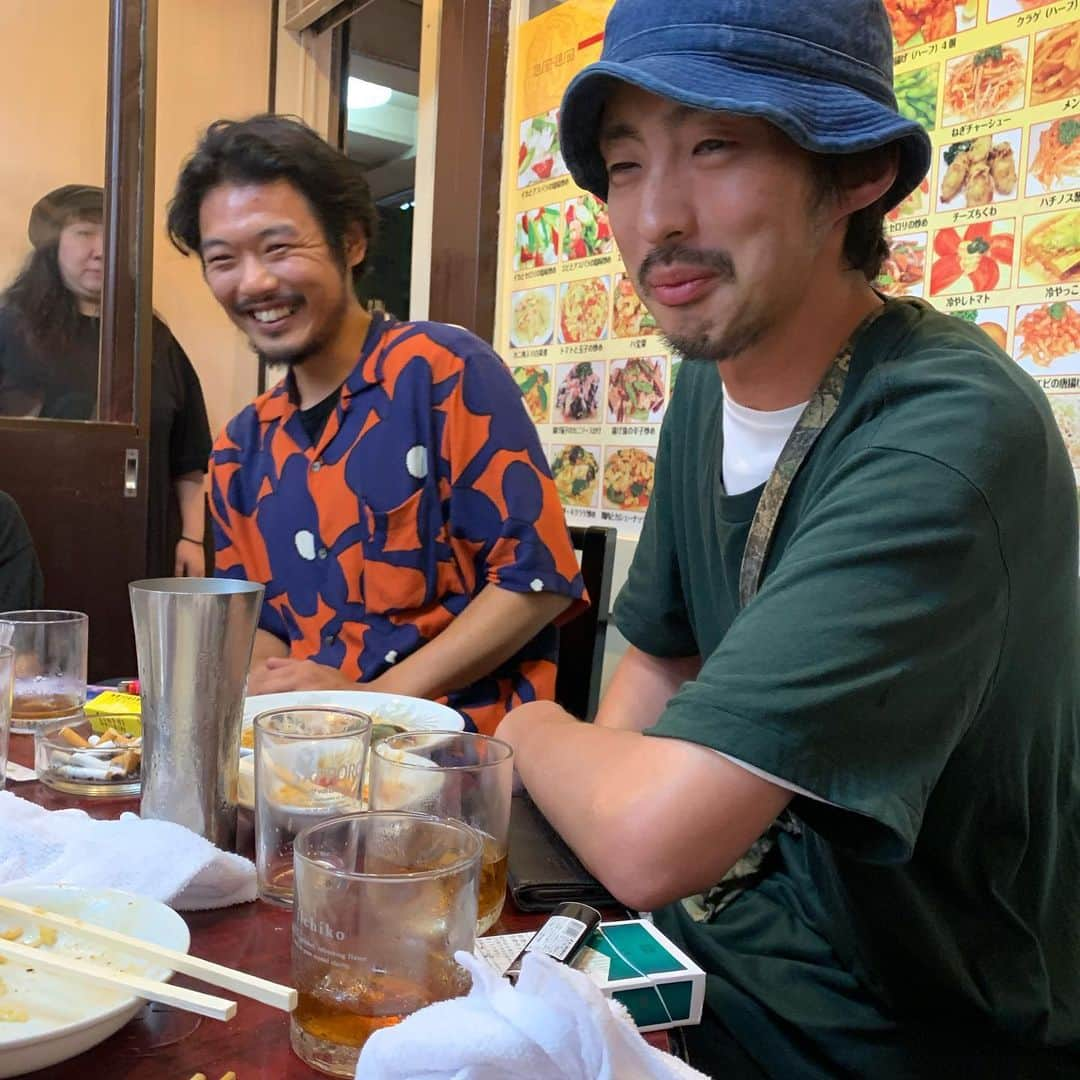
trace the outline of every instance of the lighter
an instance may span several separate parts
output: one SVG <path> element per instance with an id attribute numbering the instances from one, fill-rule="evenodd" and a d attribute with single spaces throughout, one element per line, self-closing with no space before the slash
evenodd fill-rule
<path id="1" fill-rule="evenodd" d="M 516 983 L 525 956 L 531 952 L 543 953 L 563 963 L 570 964 L 601 921 L 601 914 L 589 905 L 573 902 L 567 902 L 559 905 L 511 963 L 505 974 L 512 984 Z"/>

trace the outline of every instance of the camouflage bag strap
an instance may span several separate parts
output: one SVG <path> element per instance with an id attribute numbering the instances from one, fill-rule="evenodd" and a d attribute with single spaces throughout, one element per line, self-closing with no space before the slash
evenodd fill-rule
<path id="1" fill-rule="evenodd" d="M 746 608 L 758 591 L 778 520 L 791 485 L 818 438 L 836 412 L 845 386 L 856 341 L 865 329 L 882 314 L 888 304 L 883 304 L 861 322 L 838 354 L 804 410 L 782 450 L 758 503 L 750 529 L 740 568 L 739 593 L 740 608 Z"/>
<path id="2" fill-rule="evenodd" d="M 855 344 L 859 336 L 886 308 L 884 303 L 862 321 L 836 357 L 792 431 L 766 484 L 752 522 L 740 569 L 740 608 L 744 608 L 757 593 L 782 507 L 794 478 L 820 435 L 837 411 L 848 374 Z M 789 810 L 785 810 L 718 883 L 705 892 L 682 900 L 683 907 L 696 922 L 714 921 L 728 905 L 771 873 L 777 862 L 776 841 L 781 832 L 799 835 L 802 827 Z"/>

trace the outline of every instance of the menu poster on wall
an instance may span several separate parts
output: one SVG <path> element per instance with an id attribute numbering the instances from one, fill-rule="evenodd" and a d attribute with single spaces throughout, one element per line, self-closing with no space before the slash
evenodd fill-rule
<path id="1" fill-rule="evenodd" d="M 1047 392 L 1080 482 L 1080 2 L 1074 0 L 973 0 L 966 2 L 886 0 L 895 38 L 895 86 L 900 110 L 929 130 L 934 148 L 932 168 L 921 186 L 887 217 L 891 255 L 879 284 L 887 293 L 920 295 L 940 309 L 982 327 Z"/>
<path id="2" fill-rule="evenodd" d="M 642 305 L 615 245 L 604 204 L 572 183 L 559 150 L 558 111 L 564 90 L 575 74 L 600 56 L 604 24 L 613 0 L 570 0 L 519 27 L 511 56 L 511 128 L 517 140 L 517 154 L 508 153 L 504 176 L 501 281 L 496 341 L 524 395 L 525 405 L 536 424 L 570 524 L 613 525 L 624 537 L 637 538 L 651 496 L 659 430 L 678 365 L 657 335 L 655 322 Z"/>
<path id="3" fill-rule="evenodd" d="M 1042 384 L 1062 431 L 1080 484 L 1080 0 L 885 0 L 895 38 L 895 86 L 900 111 L 929 130 L 934 148 L 932 168 L 919 188 L 887 216 L 890 257 L 877 284 L 887 295 L 919 295 L 943 311 L 978 325 Z M 651 496 L 658 431 L 681 361 L 664 347 L 615 246 L 603 203 L 572 185 L 559 150 L 558 107 L 570 78 L 600 55 L 604 22 L 613 0 L 568 0 L 518 28 L 511 55 L 511 123 L 519 144 L 504 168 L 502 270 L 496 338 L 537 425 L 570 522 L 612 524 L 625 536 L 636 537 Z"/>

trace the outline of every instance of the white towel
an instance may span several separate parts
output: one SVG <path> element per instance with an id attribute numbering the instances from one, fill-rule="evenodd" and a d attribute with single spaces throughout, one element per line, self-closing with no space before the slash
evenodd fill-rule
<path id="1" fill-rule="evenodd" d="M 607 998 L 587 976 L 536 952 L 526 956 L 516 987 L 500 976 L 484 960 L 460 951 L 455 958 L 472 974 L 473 984 L 468 996 L 435 1004 L 418 1011 L 398 1025 L 375 1032 L 363 1048 L 357 1067 L 356 1080 L 681 1080 L 707 1080 L 703 1074 L 646 1042 L 620 1003 Z"/>
<path id="2" fill-rule="evenodd" d="M 8 792 L 0 792 L 0 884 L 68 884 L 121 889 L 164 902 L 181 911 L 223 907 L 256 899 L 256 871 L 252 861 L 221 850 L 183 826 L 126 813 L 116 820 L 97 820 L 76 809 L 50 811 Z"/>

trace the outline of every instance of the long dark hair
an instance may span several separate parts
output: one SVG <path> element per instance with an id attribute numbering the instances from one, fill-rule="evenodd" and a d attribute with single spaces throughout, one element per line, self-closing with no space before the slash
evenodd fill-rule
<path id="1" fill-rule="evenodd" d="M 31 349 L 45 358 L 65 355 L 75 343 L 80 325 L 77 298 L 63 283 L 58 260 L 59 238 L 33 251 L 17 276 L 0 297 L 0 304 L 14 316 L 13 323 Z"/>
<path id="2" fill-rule="evenodd" d="M 192 156 L 185 163 L 168 209 L 167 228 L 172 242 L 183 254 L 200 254 L 201 238 L 199 219 L 201 205 L 209 190 L 223 183 L 271 183 L 278 180 L 288 181 L 305 197 L 322 226 L 329 248 L 341 267 L 345 265 L 345 237 L 350 226 L 357 224 L 362 228 L 370 253 L 377 229 L 377 214 L 362 166 L 337 150 L 298 119 L 266 113 L 243 121 L 219 120 L 210 125 Z M 359 282 L 364 262 L 353 269 L 354 284 Z"/>

